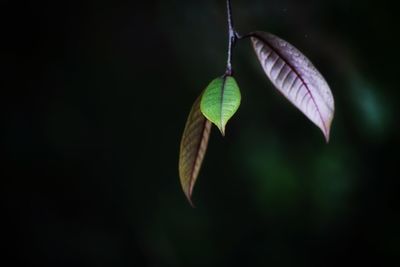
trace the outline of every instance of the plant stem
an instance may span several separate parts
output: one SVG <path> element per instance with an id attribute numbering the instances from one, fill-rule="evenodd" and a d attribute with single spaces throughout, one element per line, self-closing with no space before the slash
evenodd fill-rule
<path id="1" fill-rule="evenodd" d="M 228 56 L 227 61 L 226 72 L 225 74 L 230 76 L 233 74 L 232 63 L 232 51 L 235 44 L 239 36 L 235 30 L 233 25 L 232 10 L 231 4 L 231 0 L 227 0 L 226 2 L 227 6 L 227 11 L 228 31 L 229 35 L 228 52 Z"/>

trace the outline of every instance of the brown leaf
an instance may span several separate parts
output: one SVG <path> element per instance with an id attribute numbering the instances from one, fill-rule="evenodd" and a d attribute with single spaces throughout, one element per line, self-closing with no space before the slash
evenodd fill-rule
<path id="1" fill-rule="evenodd" d="M 196 100 L 192 107 L 191 111 L 188 117 L 181 141 L 179 160 L 179 171 L 181 184 L 184 192 L 191 205 L 193 206 L 191 198 L 194 186 L 198 176 L 206 151 L 210 134 L 212 123 L 205 118 L 200 109 L 201 94 Z"/>

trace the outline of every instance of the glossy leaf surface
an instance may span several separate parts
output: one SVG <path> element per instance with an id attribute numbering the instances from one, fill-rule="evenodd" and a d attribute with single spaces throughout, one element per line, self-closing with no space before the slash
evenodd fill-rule
<path id="1" fill-rule="evenodd" d="M 299 50 L 287 42 L 272 34 L 264 32 L 255 32 L 250 35 L 253 47 L 265 73 L 277 89 L 294 105 L 300 110 L 315 124 L 321 129 L 327 141 L 329 141 L 329 136 L 331 124 L 334 114 L 334 100 L 330 88 L 325 80 L 309 59 L 304 56 Z"/>
<path id="2" fill-rule="evenodd" d="M 214 79 L 208 86 L 205 91 L 201 100 L 201 110 L 205 117 L 217 126 L 223 135 L 225 135 L 225 129 L 226 125 L 229 120 L 235 113 L 240 106 L 241 96 L 239 88 L 235 80 L 232 76 L 224 76 L 219 78 Z"/>
<path id="3" fill-rule="evenodd" d="M 193 206 L 191 198 L 194 186 L 198 176 L 206 151 L 210 134 L 212 124 L 202 115 L 200 108 L 200 102 L 201 96 L 199 96 L 193 105 L 187 120 L 181 141 L 179 160 L 179 172 L 181 184 L 184 192 L 191 205 Z"/>

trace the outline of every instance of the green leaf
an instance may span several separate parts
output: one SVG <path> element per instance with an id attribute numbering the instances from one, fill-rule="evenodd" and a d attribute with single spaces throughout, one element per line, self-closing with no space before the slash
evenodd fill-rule
<path id="1" fill-rule="evenodd" d="M 193 105 L 187 120 L 181 142 L 179 160 L 179 172 L 182 188 L 190 204 L 193 206 L 191 198 L 194 186 L 198 176 L 206 151 L 210 134 L 212 124 L 203 115 L 200 110 L 200 102 L 201 96 L 199 96 Z"/>
<path id="2" fill-rule="evenodd" d="M 235 113 L 240 106 L 241 96 L 239 88 L 235 80 L 232 76 L 227 76 L 225 75 L 215 79 L 209 84 L 204 93 L 202 97 L 200 107 L 201 107 L 201 111 L 206 118 L 217 126 L 223 135 L 225 135 L 225 128 L 228 121 Z"/>

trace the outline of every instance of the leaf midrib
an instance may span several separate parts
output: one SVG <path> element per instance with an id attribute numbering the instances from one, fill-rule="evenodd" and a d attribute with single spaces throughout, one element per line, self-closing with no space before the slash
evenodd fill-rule
<path id="1" fill-rule="evenodd" d="M 199 159 L 199 155 L 200 149 L 204 139 L 204 133 L 207 127 L 207 123 L 208 121 L 204 116 L 203 119 L 202 127 L 201 131 L 200 140 L 196 148 L 195 159 L 193 162 L 193 164 L 191 167 L 189 185 L 188 192 L 189 196 L 189 200 L 191 198 L 193 185 L 194 182 L 197 177 L 194 177 L 194 173 L 196 165 Z"/>
<path id="2" fill-rule="evenodd" d="M 226 74 L 225 76 L 224 74 L 223 79 L 221 91 L 221 95 L 220 112 L 220 124 L 222 128 L 221 129 L 224 136 L 225 129 L 224 131 L 223 120 L 223 108 L 224 98 L 224 94 L 227 78 Z"/>

